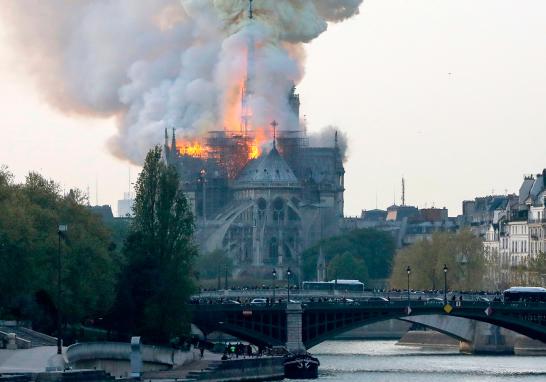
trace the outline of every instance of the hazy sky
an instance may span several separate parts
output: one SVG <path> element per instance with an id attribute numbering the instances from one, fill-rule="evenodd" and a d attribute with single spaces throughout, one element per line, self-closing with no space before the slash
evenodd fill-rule
<path id="1" fill-rule="evenodd" d="M 401 176 L 406 178 L 406 201 L 412 205 L 449 207 L 451 216 L 460 213 L 461 201 L 475 196 L 516 191 L 524 174 L 541 172 L 546 162 L 546 0 L 365 0 L 359 16 L 334 26 L 307 47 L 306 75 L 299 87 L 302 103 L 302 114 L 306 115 L 310 130 L 317 130 L 326 125 L 335 124 L 349 135 L 349 158 L 346 164 L 346 215 L 356 215 L 363 209 L 382 208 L 392 204 L 395 194 L 399 204 Z M 115 130 L 115 121 L 65 116 L 46 105 L 36 91 L 31 77 L 20 68 L 20 60 L 5 42 L 5 26 L 0 18 L 0 163 L 9 166 L 20 181 L 29 170 L 36 170 L 60 182 L 66 187 L 90 188 L 91 200 L 95 204 L 98 183 L 98 203 L 117 207 L 116 202 L 128 188 L 129 164 L 112 157 L 104 145 Z M 137 168 L 132 166 L 133 181 Z"/>

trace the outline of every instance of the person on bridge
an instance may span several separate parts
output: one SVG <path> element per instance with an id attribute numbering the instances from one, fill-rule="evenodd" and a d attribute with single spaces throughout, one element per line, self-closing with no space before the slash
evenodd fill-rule
<path id="1" fill-rule="evenodd" d="M 205 345 L 203 341 L 200 341 L 199 345 L 200 357 L 201 358 L 205 357 L 204 356 Z"/>

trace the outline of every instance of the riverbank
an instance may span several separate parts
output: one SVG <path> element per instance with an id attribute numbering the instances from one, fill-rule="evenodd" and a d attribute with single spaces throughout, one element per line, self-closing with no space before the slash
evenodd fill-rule
<path id="1" fill-rule="evenodd" d="M 416 346 L 424 348 L 441 349 L 456 349 L 462 352 L 471 354 L 475 353 L 488 354 L 511 354 L 519 356 L 546 356 L 546 344 L 540 341 L 531 339 L 513 332 L 509 333 L 503 329 L 505 336 L 503 346 L 506 348 L 502 352 L 498 350 L 484 351 L 483 347 L 480 351 L 475 351 L 472 344 L 459 341 L 453 338 L 441 333 L 433 331 L 409 331 L 395 344 L 399 346 Z"/>
<path id="2" fill-rule="evenodd" d="M 444 349 L 459 349 L 459 341 L 453 338 L 441 333 L 433 331 L 409 331 L 395 344 L 401 346 L 415 346 L 433 348 Z"/>
<path id="3" fill-rule="evenodd" d="M 283 365 L 284 357 L 261 357 L 230 359 L 222 361 L 219 355 L 215 353 L 205 352 L 203 359 L 200 359 L 170 370 L 150 372 L 143 373 L 142 379 L 148 381 L 157 381 L 189 379 L 213 382 L 238 382 L 267 381 L 280 380 L 284 379 L 284 369 Z"/>
<path id="4" fill-rule="evenodd" d="M 142 381 L 158 381 L 197 380 L 213 382 L 242 382 L 284 380 L 284 369 L 283 365 L 284 357 L 264 357 L 238 358 L 222 361 L 219 354 L 206 351 L 203 358 L 198 358 L 168 370 L 145 371 L 142 375 Z M 55 348 L 49 348 L 40 349 L 36 348 L 31 350 L 5 351 L 0 352 L 0 375 L 3 377 L 11 375 L 14 382 L 19 382 L 35 380 L 52 382 L 69 380 L 73 382 L 94 382 L 110 380 L 115 378 L 98 369 L 94 370 L 85 369 L 46 373 L 45 370 L 48 365 L 48 360 L 55 352 Z M 125 376 L 117 380 L 127 380 Z"/>

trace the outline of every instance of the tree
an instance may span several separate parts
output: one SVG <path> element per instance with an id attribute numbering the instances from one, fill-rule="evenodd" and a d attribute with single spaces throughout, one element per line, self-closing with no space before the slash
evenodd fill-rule
<path id="1" fill-rule="evenodd" d="M 231 275 L 233 268 L 233 260 L 223 251 L 218 249 L 209 253 L 201 254 L 198 258 L 196 264 L 196 270 L 199 274 L 199 279 L 202 281 L 209 281 L 216 280 L 217 286 L 221 284 L 221 280 L 225 278 L 226 274 Z"/>
<path id="2" fill-rule="evenodd" d="M 455 290 L 473 290 L 482 288 L 486 266 L 481 238 L 476 237 L 470 230 L 463 230 L 457 233 L 433 233 L 431 240 L 423 240 L 399 251 L 396 255 L 390 281 L 392 287 L 402 289 L 407 288 L 407 275 L 406 270 L 407 266 L 411 266 L 411 288 L 424 290 L 435 289 L 444 289 L 444 274 L 443 270 L 444 264 L 448 267 L 447 277 L 448 287 Z"/>
<path id="3" fill-rule="evenodd" d="M 530 258 L 528 262 L 513 267 L 509 270 L 511 275 L 510 280 L 511 285 L 526 286 L 532 286 L 543 285 L 546 278 L 546 253 L 542 252 Z M 503 285 L 508 288 L 510 285 Z"/>
<path id="4" fill-rule="evenodd" d="M 530 270 L 534 272 L 536 272 L 540 275 L 542 275 L 546 274 L 546 252 L 540 252 L 536 257 L 531 259 L 529 266 Z"/>
<path id="5" fill-rule="evenodd" d="M 316 280 L 316 269 L 319 252 L 319 248 L 322 247 L 322 251 L 325 257 L 327 266 L 337 256 L 343 254 L 349 254 L 355 259 L 362 261 L 367 271 L 361 278 L 368 274 L 370 279 L 380 279 L 387 278 L 390 273 L 392 259 L 394 255 L 396 246 L 392 236 L 388 233 L 372 229 L 357 229 L 338 236 L 333 237 L 323 240 L 302 253 L 302 263 L 303 278 L 306 280 Z M 328 268 L 328 278 L 333 278 L 334 276 Z"/>
<path id="6" fill-rule="evenodd" d="M 337 279 L 362 280 L 368 280 L 368 272 L 364 260 L 351 254 L 348 252 L 343 253 L 335 256 L 329 263 L 327 269 L 328 274 Z"/>
<path id="7" fill-rule="evenodd" d="M 80 190 L 72 190 L 66 195 L 62 195 L 58 184 L 35 173 L 30 173 L 23 184 L 13 184 L 13 177 L 6 168 L 0 168 L 0 265 L 0 307 L 0 315 L 5 318 L 31 319 L 35 328 L 48 332 L 53 332 L 57 306 L 57 289 L 58 223 L 68 224 L 69 229 L 62 243 L 62 311 L 64 321 L 69 323 L 78 322 L 88 317 L 101 316 L 109 310 L 113 301 L 117 270 L 109 250 L 110 234 L 98 218 L 91 213 L 83 203 Z"/>
<path id="8" fill-rule="evenodd" d="M 161 158 L 161 149 L 157 146 L 147 154 L 143 168 L 136 185 L 136 195 L 134 209 L 135 216 L 124 246 L 124 252 L 127 259 L 118 294 L 115 316 L 120 329 L 131 335 L 137 334 L 152 342 L 166 342 L 174 337 L 187 334 L 189 330 L 189 320 L 186 302 L 195 288 L 192 277 L 193 261 L 197 251 L 191 240 L 194 230 L 193 217 L 188 203 L 181 188 L 180 179 L 174 167 L 168 167 Z"/>

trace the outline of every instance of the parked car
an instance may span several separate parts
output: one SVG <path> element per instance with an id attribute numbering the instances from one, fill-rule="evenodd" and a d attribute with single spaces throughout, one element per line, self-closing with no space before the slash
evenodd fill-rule
<path id="1" fill-rule="evenodd" d="M 436 297 L 432 297 L 434 298 L 428 298 L 425 303 L 425 304 L 430 305 L 442 305 L 444 304 L 444 300 L 442 298 Z"/>
<path id="2" fill-rule="evenodd" d="M 369 302 L 376 303 L 388 303 L 389 301 L 387 298 L 378 296 L 371 296 L 373 297 L 369 297 L 367 301 Z"/>
<path id="3" fill-rule="evenodd" d="M 238 301 L 234 300 L 226 300 L 221 303 L 226 304 L 235 304 L 239 305 L 242 304 Z"/>
<path id="4" fill-rule="evenodd" d="M 253 305 L 263 305 L 267 304 L 267 299 L 265 298 L 254 298 L 251 302 L 250 304 Z"/>

